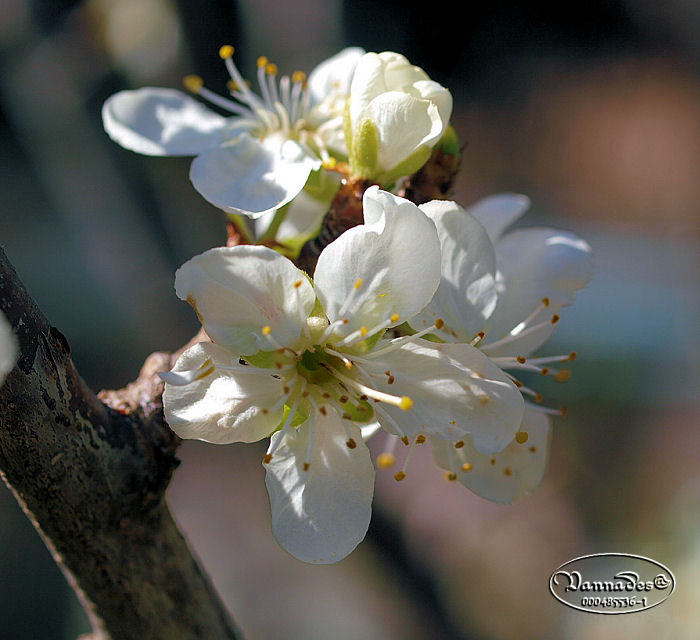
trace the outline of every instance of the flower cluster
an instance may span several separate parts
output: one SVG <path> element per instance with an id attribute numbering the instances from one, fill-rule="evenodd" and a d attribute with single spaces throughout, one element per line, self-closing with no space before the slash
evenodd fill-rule
<path id="1" fill-rule="evenodd" d="M 370 518 L 375 472 L 366 440 L 383 432 L 384 450 L 375 460 L 377 468 L 397 465 L 396 447 L 402 442 L 409 448 L 395 480 L 405 479 L 413 446 L 428 443 L 448 479 L 458 481 L 486 499 L 509 504 L 537 488 L 544 474 L 550 434 L 549 414 L 561 412 L 541 406 L 541 395 L 516 377 L 521 370 L 566 380 L 570 372 L 556 367 L 577 357 L 575 353 L 544 357 L 533 355 L 551 335 L 564 308 L 591 277 L 590 247 L 574 235 L 546 228 L 506 230 L 530 205 L 525 197 L 502 193 L 465 209 L 452 201 L 436 200 L 418 205 L 391 192 L 425 166 L 437 146 L 456 147 L 449 124 L 452 107 L 451 93 L 395 52 L 370 53 L 348 48 L 316 68 L 307 79 L 300 71 L 277 80 L 278 68 L 263 57 L 258 62 L 259 95 L 253 93 L 233 62 L 233 47 L 219 50 L 231 77 L 229 98 L 205 89 L 200 77 L 188 76 L 187 88 L 232 115 L 220 116 L 187 95 L 168 89 L 149 88 L 118 93 L 104 104 L 103 117 L 108 134 L 126 148 L 152 155 L 195 155 L 190 176 L 197 191 L 227 213 L 254 220 L 250 243 L 212 249 L 186 262 L 175 275 L 176 294 L 193 306 L 210 340 L 185 350 L 171 372 L 163 372 L 165 418 L 178 436 L 219 443 L 270 441 L 264 460 L 274 533 L 283 548 L 304 562 L 333 563 L 348 555 L 365 536 Z M 293 263 L 284 249 L 318 235 L 325 213 L 338 197 L 340 180 L 363 186 L 360 223 L 324 244 L 312 277 Z"/>

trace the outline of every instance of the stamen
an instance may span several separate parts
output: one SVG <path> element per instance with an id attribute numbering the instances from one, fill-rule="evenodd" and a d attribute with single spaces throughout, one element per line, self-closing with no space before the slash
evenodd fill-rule
<path id="1" fill-rule="evenodd" d="M 497 347 L 508 344 L 525 336 L 533 333 L 551 324 L 556 324 L 560 319 L 558 315 L 554 315 L 550 320 L 541 322 L 521 331 L 515 335 L 512 330 L 508 335 L 501 339 L 491 343 L 484 345 L 484 349 L 488 350 Z"/>
<path id="2" fill-rule="evenodd" d="M 543 310 L 548 307 L 550 303 L 549 298 L 544 297 L 541 301 L 541 304 L 537 306 L 535 310 L 528 315 L 525 320 L 524 320 L 514 327 L 509 333 L 509 335 L 517 335 L 521 333 Z"/>
<path id="3" fill-rule="evenodd" d="M 518 431 L 515 436 L 515 440 L 520 444 L 524 444 L 529 438 L 529 433 L 525 431 Z"/>
<path id="4" fill-rule="evenodd" d="M 572 374 L 570 369 L 562 369 L 554 373 L 554 378 L 556 382 L 563 383 L 567 382 L 571 377 Z"/>
<path id="5" fill-rule="evenodd" d="M 224 60 L 233 56 L 235 50 L 232 45 L 222 45 L 219 50 L 219 56 Z"/>
<path id="6" fill-rule="evenodd" d="M 202 379 L 215 372 L 216 366 L 208 357 L 199 368 L 188 371 L 170 371 L 158 372 L 159 377 L 166 383 L 172 386 L 185 386 Z M 232 367 L 226 369 L 237 370 Z M 247 368 L 241 367 L 243 369 L 247 372 Z"/>
<path id="7" fill-rule="evenodd" d="M 257 70 L 258 84 L 259 84 L 266 108 L 270 110 L 273 109 L 274 105 L 268 86 L 266 71 L 265 71 L 269 61 L 265 56 L 260 56 L 257 61 Z"/>
<path id="8" fill-rule="evenodd" d="M 275 453 L 281 444 L 295 416 L 298 406 L 298 396 L 294 402 L 286 419 L 279 433 L 280 433 L 275 442 L 270 445 L 263 462 L 269 463 L 272 459 Z"/>
<path id="9" fill-rule="evenodd" d="M 351 387 L 364 394 L 370 398 L 396 406 L 403 410 L 408 410 L 412 407 L 413 403 L 412 399 L 407 396 L 398 396 L 382 392 L 378 390 L 368 387 L 356 380 L 342 374 L 335 370 L 333 375 L 341 380 Z"/>
<path id="10" fill-rule="evenodd" d="M 184 86 L 192 93 L 197 94 L 199 93 L 203 86 L 203 79 L 197 75 L 192 74 L 184 77 L 183 82 Z"/>
<path id="11" fill-rule="evenodd" d="M 486 336 L 485 332 L 481 331 L 476 334 L 476 336 L 469 342 L 470 346 L 475 346 L 481 342 L 485 337 Z"/>
<path id="12" fill-rule="evenodd" d="M 388 345 L 378 349 L 373 350 L 371 354 L 373 360 L 380 356 L 398 349 L 406 343 L 415 341 L 425 335 L 438 329 L 438 325 L 444 326 L 444 322 L 442 319 L 438 318 L 432 326 L 422 330 L 412 335 L 396 338 L 390 341 Z"/>
<path id="13" fill-rule="evenodd" d="M 382 469 L 387 469 L 392 467 L 396 462 L 396 458 L 393 453 L 383 452 L 377 456 L 376 462 L 378 467 Z"/>

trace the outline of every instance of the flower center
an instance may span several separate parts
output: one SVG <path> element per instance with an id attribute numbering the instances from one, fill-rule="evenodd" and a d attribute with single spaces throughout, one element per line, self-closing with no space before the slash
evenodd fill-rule
<path id="1" fill-rule="evenodd" d="M 298 138 L 306 126 L 305 118 L 310 107 L 308 93 L 306 89 L 306 73 L 296 70 L 291 77 L 285 75 L 277 82 L 278 66 L 262 56 L 257 59 L 257 77 L 260 95 L 255 94 L 250 88 L 250 83 L 242 77 L 233 60 L 234 48 L 230 45 L 223 45 L 219 51 L 220 57 L 224 60 L 230 79 L 227 86 L 233 100 L 219 95 L 205 88 L 201 77 L 194 75 L 185 76 L 184 83 L 187 89 L 223 109 L 237 115 L 252 128 L 257 129 L 260 136 L 281 130 L 287 137 Z"/>

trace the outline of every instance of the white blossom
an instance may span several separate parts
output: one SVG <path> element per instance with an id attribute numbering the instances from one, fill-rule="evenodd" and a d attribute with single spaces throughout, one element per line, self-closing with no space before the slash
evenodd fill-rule
<path id="1" fill-rule="evenodd" d="M 528 371 L 566 381 L 570 374 L 569 369 L 557 369 L 555 365 L 575 359 L 576 353 L 546 357 L 531 357 L 552 334 L 560 318 L 561 309 L 573 302 L 575 292 L 587 284 L 592 272 L 590 249 L 587 243 L 570 233 L 543 227 L 517 229 L 504 234 L 505 229 L 527 210 L 530 201 L 524 196 L 501 194 L 480 201 L 466 211 L 454 202 L 433 201 L 420 207 L 436 224 L 442 248 L 442 278 L 433 300 L 410 324 L 418 329 L 433 325 L 436 317 L 444 318 L 444 325 L 433 334 L 446 343 L 465 343 L 474 345 L 495 364 L 505 370 L 527 400 L 522 425 L 511 442 L 500 452 L 482 451 L 469 435 L 448 445 L 444 440 L 432 440 L 436 461 L 449 472 L 448 477 L 457 480 L 478 494 L 493 501 L 509 503 L 536 489 L 544 475 L 550 435 L 549 413 L 561 413 L 541 406 L 542 395 L 526 386 L 514 376 L 519 371 Z"/>
<path id="2" fill-rule="evenodd" d="M 413 65 L 402 55 L 392 52 L 366 53 L 358 62 L 351 82 L 349 102 L 346 113 L 345 135 L 349 150 L 350 168 L 355 175 L 373 180 L 382 185 L 388 186 L 398 178 L 415 172 L 427 161 L 433 147 L 440 139 L 448 126 L 452 109 L 452 97 L 448 90 L 430 79 L 422 69 Z"/>
<path id="3" fill-rule="evenodd" d="M 261 96 L 253 93 L 233 62 L 233 47 L 226 45 L 219 52 L 231 77 L 229 99 L 204 88 L 201 78 L 192 75 L 184 79 L 187 88 L 233 116 L 223 117 L 182 92 L 172 89 L 150 87 L 116 93 L 105 102 L 102 113 L 104 127 L 110 137 L 127 149 L 152 156 L 196 156 L 189 175 L 194 186 L 209 202 L 231 214 L 243 214 L 253 218 L 264 216 L 290 203 L 304 188 L 312 172 L 318 172 L 336 145 L 342 146 L 342 110 L 354 67 L 363 50 L 349 47 L 321 64 L 310 75 L 307 83 L 305 73 L 298 71 L 277 81 L 278 68 L 264 57 L 258 58 L 258 80 Z"/>
<path id="4" fill-rule="evenodd" d="M 500 451 L 512 440 L 522 420 L 523 398 L 508 377 L 477 349 L 465 344 L 435 344 L 420 337 L 442 326 L 439 318 L 421 334 L 383 341 L 385 331 L 412 318 L 431 300 L 440 280 L 440 246 L 434 223 L 412 203 L 371 186 L 364 195 L 364 224 L 348 230 L 320 254 L 313 282 L 287 259 L 264 247 L 252 245 L 213 249 L 187 262 L 176 274 L 176 293 L 194 307 L 213 343 L 197 344 L 182 355 L 171 372 L 161 374 L 166 383 L 163 399 L 167 421 L 178 435 L 216 443 L 249 442 L 272 437 L 264 462 L 275 536 L 287 551 L 306 562 L 331 563 L 344 558 L 364 538 L 370 518 L 374 470 L 364 438 L 380 428 L 407 442 L 424 442 L 427 436 L 450 442 L 469 435 L 482 452 Z"/>

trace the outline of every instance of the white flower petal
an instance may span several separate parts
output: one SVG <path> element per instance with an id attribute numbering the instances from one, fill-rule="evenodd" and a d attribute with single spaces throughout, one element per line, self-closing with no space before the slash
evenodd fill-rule
<path id="1" fill-rule="evenodd" d="M 336 562 L 347 556 L 363 539 L 369 525 L 374 484 L 374 468 L 367 448 L 356 425 L 343 421 L 333 409 L 325 416 L 317 411 L 311 416 L 309 421 L 283 436 L 279 432 L 272 437 L 272 447 L 281 436 L 285 441 L 276 449 L 271 461 L 266 466 L 266 484 L 270 498 L 273 532 L 280 545 L 295 557 L 306 562 L 326 564 Z M 310 460 L 306 459 L 310 434 L 313 429 L 313 446 Z M 351 449 L 346 443 L 351 437 L 357 445 Z M 307 471 L 303 470 L 306 462 L 311 463 Z"/>
<path id="2" fill-rule="evenodd" d="M 591 250 L 588 244 L 573 234 L 548 228 L 531 228 L 515 230 L 503 236 L 496 246 L 496 256 L 499 274 L 499 299 L 495 310 L 489 321 L 486 340 L 482 348 L 489 355 L 527 355 L 542 345 L 556 328 L 548 320 L 562 307 L 572 303 L 576 291 L 588 283 L 592 274 Z M 505 336 L 534 310 L 545 296 L 550 299 L 550 308 L 543 311 L 537 319 L 543 323 L 540 329 L 530 334 L 524 332 L 522 337 L 501 347 L 489 347 L 489 343 Z"/>
<path id="3" fill-rule="evenodd" d="M 307 277 L 286 258 L 266 247 L 246 245 L 212 249 L 188 261 L 176 273 L 175 286 L 177 295 L 194 307 L 207 333 L 215 342 L 228 347 L 239 355 L 252 355 L 261 350 L 271 351 L 275 348 L 262 332 L 263 327 L 270 326 L 270 337 L 283 346 L 293 346 L 299 339 L 315 301 L 315 295 Z"/>
<path id="4" fill-rule="evenodd" d="M 390 324 L 395 325 L 408 320 L 429 302 L 440 280 L 440 254 L 439 241 L 432 221 L 412 203 L 373 186 L 364 193 L 363 204 L 365 214 L 371 222 L 350 229 L 325 248 L 319 257 L 314 277 L 314 284 L 318 297 L 331 321 L 339 320 L 342 316 L 350 321 L 341 331 L 346 335 L 364 326 L 369 329 L 389 319 L 395 313 L 400 318 Z M 361 287 L 355 287 L 361 279 Z"/>
<path id="5" fill-rule="evenodd" d="M 505 374 L 477 349 L 465 344 L 438 344 L 419 339 L 405 342 L 400 348 L 382 355 L 380 349 L 368 356 L 374 361 L 366 366 L 373 376 L 371 382 L 364 383 L 386 393 L 410 397 L 414 404 L 406 411 L 388 404 L 375 405 L 378 409 L 377 418 L 388 431 L 411 438 L 420 433 L 432 435 L 453 442 L 462 439 L 465 434 L 471 434 L 477 449 L 484 454 L 502 450 L 512 439 L 521 423 L 524 403 L 520 392 Z M 383 419 L 382 412 L 387 412 L 402 431 L 397 431 L 390 421 Z M 389 371 L 394 381 L 389 384 L 385 371 Z"/>
<path id="6" fill-rule="evenodd" d="M 433 325 L 438 317 L 446 323 L 442 330 L 434 332 L 448 342 L 470 342 L 488 319 L 496 306 L 497 296 L 495 277 L 496 269 L 495 251 L 483 227 L 461 207 L 453 202 L 435 200 L 419 206 L 421 210 L 435 223 L 441 244 L 442 260 L 442 275 L 440 284 L 431 302 L 411 323 L 414 328 L 423 329 Z"/>
<path id="7" fill-rule="evenodd" d="M 439 140 L 443 133 L 447 123 L 443 122 L 437 106 L 430 101 L 415 97 L 403 92 L 395 91 L 387 91 L 373 99 L 362 112 L 361 119 L 368 118 L 376 125 L 379 137 L 378 170 L 388 172 L 422 147 L 430 147 Z"/>
<path id="8" fill-rule="evenodd" d="M 155 156 L 181 156 L 196 155 L 220 142 L 223 133 L 229 125 L 228 120 L 210 110 L 189 96 L 173 89 L 147 87 L 132 91 L 122 91 L 110 97 L 103 105 L 102 114 L 104 128 L 111 138 L 122 146 L 138 153 Z"/>
<path id="9" fill-rule="evenodd" d="M 244 133 L 226 145 L 206 150 L 193 161 L 190 176 L 194 186 L 206 200 L 228 213 L 238 213 L 255 218 L 283 206 L 292 200 L 303 188 L 311 172 L 320 167 L 320 161 L 301 145 L 278 134 L 269 136 L 260 141 Z"/>
<path id="10" fill-rule="evenodd" d="M 19 354 L 16 336 L 14 334 L 10 325 L 1 311 L 0 313 L 0 386 L 3 383 L 8 373 L 14 368 Z"/>
<path id="11" fill-rule="evenodd" d="M 443 130 L 447 127 L 452 113 L 453 100 L 450 91 L 435 81 L 429 80 L 422 80 L 417 82 L 413 85 L 417 95 L 422 98 L 429 100 L 437 106 L 443 125 Z"/>
<path id="12" fill-rule="evenodd" d="M 238 363 L 238 358 L 228 350 L 212 343 L 199 343 L 185 351 L 178 359 L 172 371 L 162 376 L 166 381 L 163 402 L 166 420 L 175 433 L 182 438 L 203 440 L 210 443 L 223 444 L 235 442 L 253 442 L 268 436 L 276 427 L 283 417 L 283 406 L 278 402 L 283 396 L 283 382 L 272 376 L 270 370 L 258 369 L 250 365 L 243 367 Z M 168 380 L 174 379 L 178 372 L 195 379 L 190 384 L 169 384 Z M 232 371 L 225 368 L 246 369 L 243 371 Z M 275 403 L 281 406 L 274 408 Z"/>
<path id="13" fill-rule="evenodd" d="M 523 195 L 507 193 L 503 193 L 487 197 L 470 206 L 467 210 L 469 214 L 476 218 L 485 228 L 492 242 L 496 244 L 503 232 L 507 228 L 524 214 L 530 206 L 530 201 L 528 197 Z"/>
<path id="14" fill-rule="evenodd" d="M 387 51 L 377 54 L 383 65 L 385 83 L 388 90 L 402 89 L 421 81 L 429 80 L 428 76 L 423 69 L 410 63 L 404 55 L 394 52 Z"/>
<path id="15" fill-rule="evenodd" d="M 458 481 L 478 495 L 491 501 L 504 504 L 512 504 L 526 495 L 534 492 L 541 483 L 546 469 L 551 429 L 549 418 L 543 413 L 526 408 L 520 430 L 521 441 L 514 439 L 503 451 L 489 455 L 483 455 L 474 448 L 469 437 L 464 439 L 464 447 L 456 449 L 452 443 L 432 438 L 431 442 L 436 462 L 439 466 L 456 474 Z"/>
<path id="16" fill-rule="evenodd" d="M 384 64 L 377 53 L 367 53 L 359 59 L 355 68 L 350 89 L 350 117 L 353 127 L 357 124 L 365 108 L 375 97 L 388 90 L 384 78 Z"/>
<path id="17" fill-rule="evenodd" d="M 321 63 L 308 75 L 308 90 L 313 104 L 318 104 L 332 94 L 348 94 L 350 90 L 350 85 L 356 65 L 365 52 L 361 47 L 348 47 Z"/>

